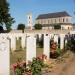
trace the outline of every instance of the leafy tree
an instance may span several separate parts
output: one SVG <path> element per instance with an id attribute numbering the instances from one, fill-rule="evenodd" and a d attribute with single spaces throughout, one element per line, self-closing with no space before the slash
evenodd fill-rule
<path id="1" fill-rule="evenodd" d="M 26 24 L 18 24 L 17 30 L 22 30 L 24 33 L 25 25 Z"/>
<path id="2" fill-rule="evenodd" d="M 54 29 L 61 29 L 61 25 L 54 25 Z"/>
<path id="3" fill-rule="evenodd" d="M 36 24 L 35 23 L 34 28 L 38 30 L 42 29 L 42 25 L 40 24 Z"/>
<path id="4" fill-rule="evenodd" d="M 11 16 L 9 12 L 9 5 L 7 1 L 8 0 L 0 0 L 0 24 L 1 26 L 5 25 L 7 30 L 10 31 L 11 29 L 12 22 L 13 24 L 15 22 L 13 18 Z"/>
<path id="5" fill-rule="evenodd" d="M 0 26 L 0 33 L 4 33 L 4 30 L 2 26 Z"/>

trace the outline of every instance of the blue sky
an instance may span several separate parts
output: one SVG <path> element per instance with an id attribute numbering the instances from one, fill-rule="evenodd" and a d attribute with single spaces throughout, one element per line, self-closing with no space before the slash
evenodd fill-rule
<path id="1" fill-rule="evenodd" d="M 75 13 L 74 15 L 75 7 L 75 2 L 72 2 L 75 0 L 8 0 L 8 1 L 10 5 L 10 11 L 11 15 L 15 20 L 16 21 L 13 25 L 12 28 L 15 29 L 16 29 L 18 24 L 20 23 L 24 23 L 26 26 L 27 22 L 27 13 L 32 12 L 33 20 L 34 23 L 36 18 L 39 14 L 50 13 L 54 12 L 67 11 L 72 17 L 72 22 L 75 23 Z"/>

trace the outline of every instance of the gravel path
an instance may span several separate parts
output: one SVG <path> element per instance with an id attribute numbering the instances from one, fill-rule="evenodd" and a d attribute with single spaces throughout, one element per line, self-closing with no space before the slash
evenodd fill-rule
<path id="1" fill-rule="evenodd" d="M 60 74 L 61 75 L 75 75 L 75 59 L 70 62 L 65 66 Z M 75 57 L 74 56 L 74 58 L 75 58 Z"/>
<path id="2" fill-rule="evenodd" d="M 43 74 L 44 75 L 75 75 L 75 54 L 74 54 L 71 52 L 68 53 L 70 54 L 68 58 L 65 59 L 65 62 L 61 62 L 56 64 L 52 70 L 51 72 Z"/>

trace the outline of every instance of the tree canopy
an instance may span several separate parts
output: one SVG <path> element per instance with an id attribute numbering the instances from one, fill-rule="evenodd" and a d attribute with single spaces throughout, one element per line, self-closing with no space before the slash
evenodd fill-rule
<path id="1" fill-rule="evenodd" d="M 40 24 L 36 24 L 35 23 L 34 28 L 38 30 L 42 29 L 42 25 Z"/>
<path id="2" fill-rule="evenodd" d="M 9 12 L 9 5 L 7 1 L 8 0 L 0 0 L 0 24 L 1 26 L 5 25 L 5 26 L 8 31 L 12 29 L 11 28 L 12 23 L 14 23 L 15 22 L 13 18 L 11 16 Z"/>
<path id="3" fill-rule="evenodd" d="M 17 30 L 22 30 L 24 33 L 25 26 L 26 25 L 21 23 L 19 24 L 18 25 Z"/>
<path id="4" fill-rule="evenodd" d="M 54 25 L 54 29 L 61 29 L 61 25 L 57 24 L 59 25 Z"/>
<path id="5" fill-rule="evenodd" d="M 3 27 L 1 25 L 0 27 L 0 33 L 3 33 L 4 31 Z"/>

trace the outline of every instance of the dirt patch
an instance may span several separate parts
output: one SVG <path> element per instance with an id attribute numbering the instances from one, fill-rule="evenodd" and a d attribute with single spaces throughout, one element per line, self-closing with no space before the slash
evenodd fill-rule
<path id="1" fill-rule="evenodd" d="M 75 75 L 75 67 L 73 68 L 73 67 L 75 64 L 74 64 L 75 63 L 75 55 L 72 52 L 69 51 L 63 56 L 63 59 L 61 58 L 61 60 L 55 61 L 55 66 L 52 68 L 51 72 L 48 73 L 46 73 L 42 75 Z M 69 74 L 66 73 L 68 72 Z M 72 74 L 73 72 L 74 74 Z M 72 65 L 71 64 L 72 64 Z M 70 67 L 71 67 L 71 68 Z M 70 68 L 70 69 L 69 69 Z M 70 70 L 71 70 L 71 71 Z M 69 71 L 69 72 L 68 71 Z M 70 72 L 70 73 L 69 73 Z"/>

